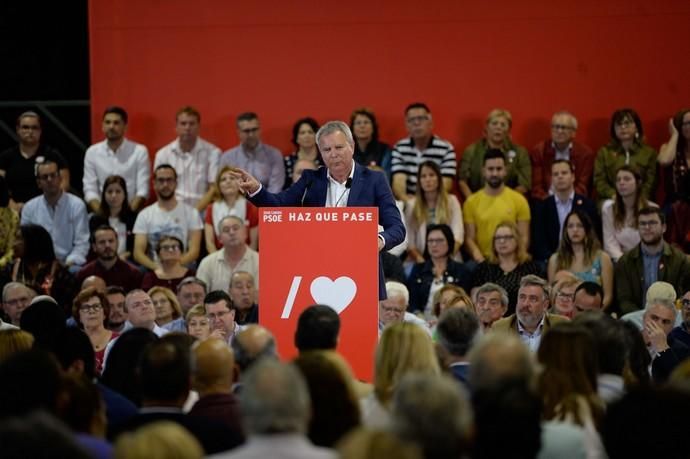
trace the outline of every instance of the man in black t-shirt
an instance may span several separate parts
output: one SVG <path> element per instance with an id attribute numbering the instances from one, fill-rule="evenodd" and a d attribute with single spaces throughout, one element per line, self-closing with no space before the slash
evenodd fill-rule
<path id="1" fill-rule="evenodd" d="M 18 145 L 0 153 L 0 175 L 5 176 L 10 195 L 10 206 L 19 212 L 25 202 L 41 194 L 36 181 L 35 166 L 49 159 L 58 164 L 61 178 L 61 185 L 64 191 L 68 191 L 70 178 L 68 164 L 64 157 L 55 149 L 40 143 L 42 129 L 39 115 L 34 112 L 28 111 L 21 114 L 17 119 L 16 130 L 19 140 Z"/>

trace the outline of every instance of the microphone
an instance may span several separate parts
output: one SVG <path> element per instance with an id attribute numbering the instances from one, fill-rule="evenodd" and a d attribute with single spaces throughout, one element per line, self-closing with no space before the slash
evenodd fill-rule
<path id="1" fill-rule="evenodd" d="M 301 200 L 300 204 L 303 208 L 304 207 L 304 203 L 307 193 L 309 190 L 313 182 L 313 178 L 309 178 L 302 197 Z"/>
<path id="2" fill-rule="evenodd" d="M 338 207 L 339 204 L 342 199 L 345 195 L 350 189 L 352 185 L 352 178 L 348 177 L 347 182 L 346 180 L 345 186 L 346 190 L 342 193 L 336 202 L 334 206 L 334 207 Z"/>

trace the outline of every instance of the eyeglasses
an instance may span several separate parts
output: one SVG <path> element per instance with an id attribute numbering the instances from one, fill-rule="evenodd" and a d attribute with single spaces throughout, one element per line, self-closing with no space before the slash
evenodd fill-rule
<path id="1" fill-rule="evenodd" d="M 554 130 L 573 130 L 574 128 L 570 126 L 559 124 L 552 124 L 551 127 Z"/>
<path id="2" fill-rule="evenodd" d="M 209 320 L 221 319 L 226 315 L 230 313 L 229 309 L 224 311 L 221 311 L 217 313 L 207 313 L 207 318 L 208 316 Z"/>
<path id="3" fill-rule="evenodd" d="M 96 312 L 102 309 L 103 307 L 100 302 L 99 303 L 87 304 L 89 303 L 82 304 L 79 309 L 80 311 L 87 312 Z"/>
<path id="4" fill-rule="evenodd" d="M 494 241 L 499 242 L 504 242 L 509 241 L 514 239 L 514 235 L 499 235 L 494 237 Z"/>
<path id="5" fill-rule="evenodd" d="M 574 294 L 570 294 L 563 292 L 559 292 L 556 296 L 561 299 L 564 300 L 569 301 L 573 301 L 574 299 Z"/>
<path id="6" fill-rule="evenodd" d="M 431 118 L 427 115 L 423 115 L 419 116 L 409 117 L 405 121 L 409 124 L 421 123 L 425 121 L 427 121 Z"/>
<path id="7" fill-rule="evenodd" d="M 180 249 L 179 245 L 175 244 L 166 244 L 160 246 L 160 250 L 165 251 L 171 251 L 169 252 L 180 250 Z"/>

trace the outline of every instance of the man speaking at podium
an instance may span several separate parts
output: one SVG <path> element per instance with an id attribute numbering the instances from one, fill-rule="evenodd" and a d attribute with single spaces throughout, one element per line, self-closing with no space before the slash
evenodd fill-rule
<path id="1" fill-rule="evenodd" d="M 315 170 L 305 170 L 299 180 L 286 190 L 279 193 L 271 193 L 264 189 L 259 181 L 245 171 L 238 168 L 234 168 L 234 174 L 238 178 L 240 189 L 244 191 L 252 203 L 258 206 L 278 207 L 285 206 L 321 207 L 361 207 L 374 206 L 379 208 L 379 223 L 384 229 L 378 235 L 378 245 L 379 251 L 393 248 L 405 240 L 405 228 L 403 224 L 390 187 L 383 173 L 371 170 L 358 164 L 353 160 L 354 148 L 354 140 L 348 125 L 341 121 L 330 121 L 323 125 L 316 134 L 316 141 L 326 166 Z M 380 259 L 379 262 L 379 299 L 386 299 L 385 286 Z"/>

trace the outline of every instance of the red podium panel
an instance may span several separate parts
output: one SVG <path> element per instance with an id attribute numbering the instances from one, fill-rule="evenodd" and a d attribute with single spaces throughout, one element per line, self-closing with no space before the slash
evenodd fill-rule
<path id="1" fill-rule="evenodd" d="M 260 323 L 275 334 L 281 357 L 289 359 L 297 354 L 294 344 L 294 333 L 299 315 L 307 307 L 316 303 L 330 305 L 340 314 L 341 326 L 338 350 L 349 362 L 358 378 L 371 381 L 373 370 L 373 357 L 378 335 L 378 207 L 309 208 L 260 208 L 259 230 L 260 234 L 260 271 L 261 287 L 259 291 Z"/>

